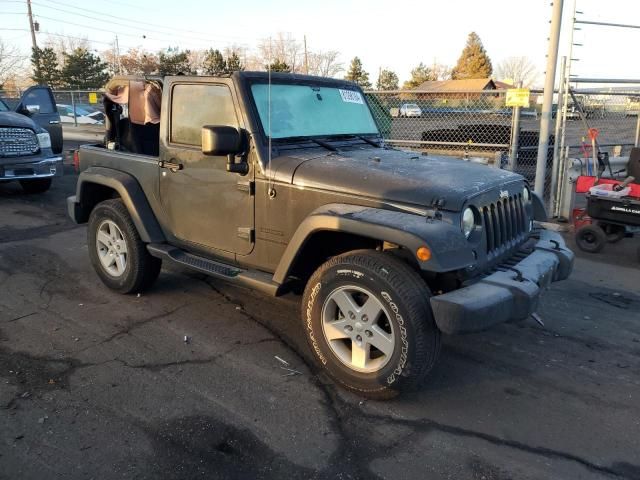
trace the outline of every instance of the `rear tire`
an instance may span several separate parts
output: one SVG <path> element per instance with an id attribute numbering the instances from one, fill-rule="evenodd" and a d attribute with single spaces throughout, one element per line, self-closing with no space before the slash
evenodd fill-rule
<path id="1" fill-rule="evenodd" d="M 607 236 L 603 230 L 599 226 L 591 224 L 593 225 L 586 225 L 578 229 L 576 233 L 576 242 L 578 247 L 582 250 L 589 253 L 596 253 L 602 251 L 602 250 L 607 242 Z"/>
<path id="2" fill-rule="evenodd" d="M 146 244 L 141 240 L 136 228 L 126 208 L 120 199 L 113 199 L 101 202 L 92 210 L 88 223 L 88 243 L 90 260 L 96 272 L 104 284 L 113 290 L 124 294 L 143 291 L 151 286 L 157 278 L 161 269 L 161 260 L 150 255 L 146 248 Z"/>
<path id="3" fill-rule="evenodd" d="M 49 190 L 52 184 L 52 178 L 43 178 L 45 179 L 21 180 L 19 181 L 25 193 L 30 194 L 36 194 L 43 193 Z"/>
<path id="4" fill-rule="evenodd" d="M 398 258 L 382 252 L 363 250 L 337 256 L 324 263 L 312 276 L 305 289 L 302 305 L 302 319 L 308 342 L 318 364 L 336 381 L 348 389 L 366 397 L 380 399 L 390 398 L 401 392 L 419 387 L 435 364 L 440 351 L 440 332 L 435 325 L 429 301 L 430 291 L 418 273 Z"/>

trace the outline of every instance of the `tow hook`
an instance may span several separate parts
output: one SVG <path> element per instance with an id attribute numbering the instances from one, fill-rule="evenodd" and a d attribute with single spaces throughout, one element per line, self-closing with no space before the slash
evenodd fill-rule
<path id="1" fill-rule="evenodd" d="M 555 240 L 551 239 L 550 238 L 550 243 L 554 244 L 554 250 L 559 251 L 561 250 L 559 242 Z"/>
<path id="2" fill-rule="evenodd" d="M 522 274 L 518 269 L 511 267 L 507 267 L 508 270 L 515 272 L 517 276 L 516 276 L 515 280 L 519 282 L 523 282 L 524 280 L 524 278 Z"/>
<path id="3" fill-rule="evenodd" d="M 534 312 L 534 313 L 531 314 L 531 318 L 537 322 L 541 327 L 545 328 L 544 322 L 538 314 Z"/>

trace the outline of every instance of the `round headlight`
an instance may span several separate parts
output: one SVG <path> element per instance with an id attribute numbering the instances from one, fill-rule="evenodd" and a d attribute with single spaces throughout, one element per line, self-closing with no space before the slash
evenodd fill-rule
<path id="1" fill-rule="evenodd" d="M 472 208 L 466 208 L 463 213 L 462 220 L 462 230 L 466 238 L 469 238 L 474 229 L 475 225 L 475 215 Z"/>
<path id="2" fill-rule="evenodd" d="M 526 185 L 523 189 L 522 197 L 524 202 L 527 203 L 531 201 L 531 193 L 528 187 Z"/>

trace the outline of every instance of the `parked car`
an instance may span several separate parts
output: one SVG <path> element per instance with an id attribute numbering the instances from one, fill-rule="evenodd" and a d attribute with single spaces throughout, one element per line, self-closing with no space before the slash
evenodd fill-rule
<path id="1" fill-rule="evenodd" d="M 225 77 L 179 76 L 150 79 L 112 78 L 105 91 L 117 92 L 134 81 L 147 83 L 138 95 L 108 97 L 105 143 L 81 146 L 77 158 L 79 176 L 75 195 L 68 198 L 68 211 L 75 223 L 88 223 L 88 255 L 103 284 L 120 293 L 135 293 L 152 286 L 166 260 L 220 279 L 275 295 L 303 291 L 300 321 L 313 356 L 333 379 L 361 395 L 383 399 L 420 385 L 437 360 L 442 334 L 472 333 L 506 321 L 524 320 L 533 314 L 550 284 L 570 275 L 574 258 L 560 234 L 542 229 L 534 220 L 546 220 L 543 202 L 518 174 L 445 157 L 422 156 L 384 146 L 363 91 L 354 83 L 342 80 L 281 73 L 237 72 Z"/>
<path id="2" fill-rule="evenodd" d="M 80 106 L 76 105 L 74 115 L 74 109 L 73 105 L 63 104 L 57 104 L 57 107 L 62 123 L 72 123 L 94 125 L 104 123 L 104 114 L 98 110 L 90 110 Z"/>
<path id="3" fill-rule="evenodd" d="M 422 110 L 417 104 L 413 103 L 406 103 L 402 104 L 399 110 L 399 117 L 422 117 Z"/>
<path id="4" fill-rule="evenodd" d="M 48 87 L 37 86 L 27 89 L 13 111 L 4 101 L 0 100 L 0 182 L 19 181 L 26 193 L 40 193 L 49 189 L 53 178 L 63 175 L 63 158 L 59 155 L 62 151 L 63 140 L 59 117 L 52 92 Z"/>

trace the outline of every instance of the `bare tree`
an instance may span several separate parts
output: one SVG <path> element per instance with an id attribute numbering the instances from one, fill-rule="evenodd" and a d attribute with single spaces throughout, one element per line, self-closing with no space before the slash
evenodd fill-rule
<path id="1" fill-rule="evenodd" d="M 261 61 L 263 66 L 276 62 L 287 64 L 293 73 L 301 73 L 303 69 L 303 52 L 301 44 L 289 33 L 284 33 L 280 32 L 273 37 L 263 39 L 258 46 L 258 56 Z"/>
<path id="2" fill-rule="evenodd" d="M 518 85 L 521 81 L 524 87 L 529 87 L 536 81 L 538 74 L 536 67 L 528 57 L 522 56 L 513 56 L 505 59 L 499 64 L 496 71 L 498 79 L 503 80 L 510 80 L 514 85 Z"/>
<path id="3" fill-rule="evenodd" d="M 17 48 L 6 44 L 0 38 L 0 87 L 9 80 L 14 78 L 17 74 L 17 70 L 22 66 L 24 60 Z"/>
<path id="4" fill-rule="evenodd" d="M 49 36 L 43 46 L 52 48 L 56 54 L 57 59 L 59 66 L 64 66 L 65 62 L 65 55 L 75 51 L 77 49 L 82 49 L 88 51 L 93 51 L 92 47 L 87 37 L 80 38 L 72 37 L 59 37 Z"/>
<path id="5" fill-rule="evenodd" d="M 324 51 L 315 52 L 310 52 L 308 55 L 308 62 L 309 74 L 326 77 L 334 77 L 338 74 L 344 71 L 344 64 L 339 61 L 339 52 L 334 50 L 323 52 Z"/>

